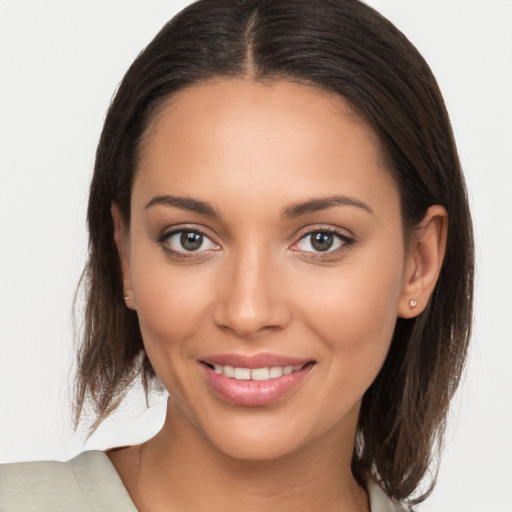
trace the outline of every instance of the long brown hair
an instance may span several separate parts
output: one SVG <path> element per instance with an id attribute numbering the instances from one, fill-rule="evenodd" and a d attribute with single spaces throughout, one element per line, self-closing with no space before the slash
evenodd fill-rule
<path id="1" fill-rule="evenodd" d="M 414 228 L 432 204 L 445 206 L 450 222 L 446 255 L 437 286 L 426 310 L 415 319 L 398 319 L 388 357 L 375 381 L 364 395 L 352 465 L 353 473 L 361 484 L 371 473 L 391 497 L 416 503 L 422 501 L 434 485 L 435 476 L 421 494 L 417 490 L 442 440 L 449 403 L 459 383 L 466 356 L 472 312 L 474 254 L 472 228 L 464 181 L 446 109 L 434 76 L 420 54 L 400 31 L 373 9 L 356 0 L 201 0 L 188 7 L 168 22 L 128 70 L 109 109 L 98 146 L 88 208 L 90 254 L 82 281 L 87 300 L 83 338 L 78 358 L 78 376 L 76 394 L 76 422 L 90 401 L 97 416 L 92 430 L 118 406 L 131 382 L 140 376 L 146 391 L 155 374 L 145 353 L 136 313 L 125 307 L 117 250 L 114 242 L 110 203 L 117 202 L 127 223 L 130 219 L 130 195 L 142 139 L 150 120 L 169 97 L 186 86 L 215 77 L 249 77 L 253 80 L 291 80 L 311 84 L 343 96 L 377 133 L 400 191 L 405 232 Z"/>

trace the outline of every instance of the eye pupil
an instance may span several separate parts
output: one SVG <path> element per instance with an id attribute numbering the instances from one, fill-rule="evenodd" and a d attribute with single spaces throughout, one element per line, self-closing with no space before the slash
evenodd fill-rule
<path id="1" fill-rule="evenodd" d="M 322 232 L 312 233 L 311 238 L 312 238 L 311 243 L 314 249 L 321 252 L 329 249 L 333 246 L 334 239 L 333 234 L 329 233 Z"/>
<path id="2" fill-rule="evenodd" d="M 186 231 L 181 234 L 180 241 L 183 248 L 190 251 L 194 251 L 200 248 L 203 242 L 203 236 L 201 233 Z"/>

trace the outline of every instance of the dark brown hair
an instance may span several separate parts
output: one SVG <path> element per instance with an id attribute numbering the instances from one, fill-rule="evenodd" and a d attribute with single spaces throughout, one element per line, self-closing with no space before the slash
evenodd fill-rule
<path id="1" fill-rule="evenodd" d="M 471 321 L 473 282 L 473 238 L 465 186 L 448 116 L 438 86 L 426 62 L 402 33 L 376 11 L 357 0 L 204 0 L 194 3 L 169 21 L 128 70 L 110 106 L 98 147 L 88 209 L 90 255 L 83 279 L 87 300 L 83 342 L 79 353 L 76 398 L 76 418 L 78 422 L 86 402 L 91 402 L 97 417 L 93 429 L 117 407 L 134 379 L 141 375 L 146 394 L 154 372 L 144 350 L 136 313 L 125 307 L 117 250 L 114 242 L 111 204 L 114 200 L 129 223 L 131 189 L 143 135 L 152 117 L 171 95 L 186 86 L 215 77 L 239 77 L 254 80 L 290 80 L 310 84 L 344 97 L 378 135 L 401 193 L 403 221 L 407 233 L 419 222 L 432 204 L 444 205 L 449 215 L 449 230 L 446 255 L 437 286 L 426 310 L 414 319 L 398 319 L 389 354 L 379 374 L 363 398 L 351 470 L 361 484 L 370 473 L 393 499 L 420 502 L 433 487 L 435 476 L 422 494 L 417 491 L 441 442 L 450 401 L 458 385 L 466 356 Z"/>

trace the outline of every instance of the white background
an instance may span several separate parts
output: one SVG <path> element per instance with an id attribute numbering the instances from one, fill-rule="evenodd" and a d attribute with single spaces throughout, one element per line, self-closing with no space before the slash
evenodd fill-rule
<path id="1" fill-rule="evenodd" d="M 0 462 L 43 459 L 67 459 L 84 449 L 83 432 L 76 436 L 70 426 L 70 391 L 73 342 L 71 303 L 86 254 L 85 212 L 88 184 L 102 121 L 113 91 L 130 63 L 167 20 L 188 2 L 164 0 L 0 0 Z M 429 62 L 442 88 L 451 117 L 470 191 L 478 246 L 478 272 L 474 338 L 464 384 L 454 404 L 437 489 L 420 511 L 512 512 L 512 338 L 511 334 L 512 296 L 512 0 L 373 0 L 369 3 L 391 19 L 416 45 Z M 88 449 L 141 441 L 157 430 L 163 418 L 163 397 L 156 397 L 147 413 L 138 393 L 133 393 L 127 404 L 87 444 Z"/>

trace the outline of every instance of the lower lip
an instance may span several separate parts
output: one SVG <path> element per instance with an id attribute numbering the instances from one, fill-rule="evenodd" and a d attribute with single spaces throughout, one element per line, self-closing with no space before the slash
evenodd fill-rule
<path id="1" fill-rule="evenodd" d="M 269 404 L 277 400 L 284 395 L 296 388 L 303 380 L 312 368 L 313 364 L 307 364 L 301 369 L 290 374 L 264 381 L 250 380 L 239 380 L 220 374 L 205 364 L 201 363 L 207 379 L 216 394 L 226 401 L 234 405 L 249 406 L 259 406 Z"/>

